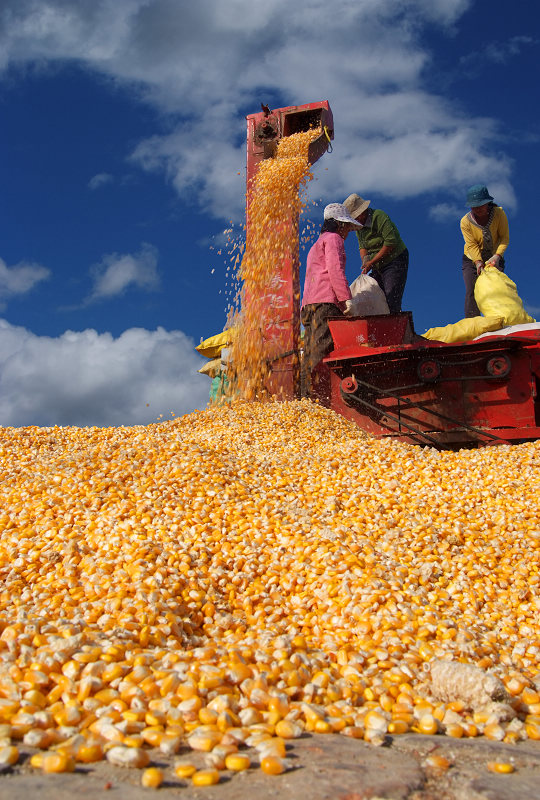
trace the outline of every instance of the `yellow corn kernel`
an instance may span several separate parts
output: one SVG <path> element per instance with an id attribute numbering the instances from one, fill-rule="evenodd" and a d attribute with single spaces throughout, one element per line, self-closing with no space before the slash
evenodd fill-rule
<path id="1" fill-rule="evenodd" d="M 520 741 L 520 736 L 518 732 L 514 731 L 509 731 L 507 730 L 504 737 L 503 742 L 507 744 L 515 744 Z"/>
<path id="2" fill-rule="evenodd" d="M 441 773 L 447 771 L 451 765 L 451 763 L 446 757 L 439 755 L 434 754 L 426 757 L 424 763 L 427 768 L 434 772 Z"/>
<path id="3" fill-rule="evenodd" d="M 19 757 L 19 751 L 17 747 L 12 745 L 8 745 L 0 747 L 0 768 L 10 766 L 17 764 Z"/>
<path id="4" fill-rule="evenodd" d="M 488 770 L 496 773 L 507 774 L 511 773 L 515 771 L 514 765 L 509 762 L 491 761 L 486 764 Z"/>
<path id="5" fill-rule="evenodd" d="M 188 738 L 187 743 L 192 749 L 205 752 L 209 752 L 220 742 L 224 735 L 220 731 L 214 730 L 210 730 L 196 729 Z"/>
<path id="6" fill-rule="evenodd" d="M 298 723 L 288 720 L 280 720 L 275 727 L 275 735 L 283 739 L 293 739 L 298 738 L 302 735 L 303 731 L 302 727 Z"/>
<path id="7" fill-rule="evenodd" d="M 120 740 L 123 745 L 127 747 L 140 748 L 144 746 L 145 742 L 152 746 L 156 746 L 161 742 L 157 742 L 147 741 L 142 735 L 132 734 L 128 734 Z"/>
<path id="8" fill-rule="evenodd" d="M 463 726 L 465 734 L 468 737 L 473 738 L 479 735 L 478 727 L 473 723 L 467 722 L 463 722 Z"/>
<path id="9" fill-rule="evenodd" d="M 58 753 L 48 752 L 43 754 L 41 765 L 43 772 L 48 773 L 54 773 L 73 772 L 76 766 L 75 761 L 71 756 L 63 753 Z"/>
<path id="10" fill-rule="evenodd" d="M 197 767 L 190 763 L 177 763 L 174 768 L 175 775 L 180 778 L 188 778 L 193 776 L 197 771 Z"/>
<path id="11" fill-rule="evenodd" d="M 364 730 L 361 726 L 346 726 L 340 733 L 351 738 L 362 739 L 364 738 Z"/>
<path id="12" fill-rule="evenodd" d="M 388 723 L 388 733 L 390 734 L 397 735 L 409 732 L 409 724 L 403 720 L 394 719 Z"/>
<path id="13" fill-rule="evenodd" d="M 523 690 L 521 694 L 521 700 L 529 706 L 540 703 L 540 692 L 532 689 L 527 685 Z"/>
<path id="14" fill-rule="evenodd" d="M 314 723 L 314 728 L 313 728 L 316 733 L 323 734 L 332 733 L 333 729 L 331 724 L 328 720 L 318 719 Z"/>
<path id="15" fill-rule="evenodd" d="M 271 737 L 263 738 L 259 743 L 255 745 L 259 753 L 265 753 L 271 755 L 276 755 L 282 757 L 284 757 L 286 753 L 286 748 L 285 741 L 279 737 Z"/>
<path id="16" fill-rule="evenodd" d="M 250 758 L 247 754 L 237 753 L 230 753 L 225 758 L 225 765 L 226 769 L 233 771 L 243 771 L 249 768 L 251 764 Z"/>
<path id="17" fill-rule="evenodd" d="M 490 712 L 486 711 L 476 711 L 473 715 L 473 720 L 476 725 L 485 725 L 488 721 L 490 717 Z"/>
<path id="18" fill-rule="evenodd" d="M 286 769 L 286 767 L 284 759 L 278 756 L 270 755 L 262 757 L 260 764 L 261 769 L 265 774 L 272 775 L 278 775 L 283 773 Z"/>
<path id="19" fill-rule="evenodd" d="M 429 735 L 433 735 L 437 733 L 439 729 L 439 723 L 437 719 L 431 714 L 425 714 L 420 717 L 415 727 L 420 733 Z"/>
<path id="20" fill-rule="evenodd" d="M 212 724 L 217 722 L 219 716 L 218 712 L 212 709 L 206 707 L 202 707 L 198 712 L 199 719 L 202 724 Z"/>
<path id="21" fill-rule="evenodd" d="M 98 743 L 84 743 L 78 749 L 76 755 L 76 760 L 85 763 L 92 763 L 104 759 L 105 755 L 102 745 Z"/>
<path id="22" fill-rule="evenodd" d="M 363 721 L 365 729 L 374 732 L 384 734 L 388 728 L 388 719 L 378 711 L 373 709 L 366 714 Z"/>
<path id="23" fill-rule="evenodd" d="M 149 767 L 144 770 L 141 776 L 141 785 L 146 788 L 159 788 L 163 782 L 164 778 L 163 771 L 157 767 Z"/>
<path id="24" fill-rule="evenodd" d="M 210 786 L 219 783 L 220 777 L 218 769 L 207 769 L 205 770 L 199 770 L 194 773 L 191 778 L 193 784 L 199 787 Z"/>
<path id="25" fill-rule="evenodd" d="M 450 723 L 445 726 L 445 734 L 453 738 L 462 738 L 465 732 L 464 728 L 461 724 L 457 723 Z"/>
<path id="26" fill-rule="evenodd" d="M 30 766 L 40 769 L 42 768 L 44 760 L 46 753 L 42 751 L 34 754 L 30 758 Z"/>
<path id="27" fill-rule="evenodd" d="M 483 734 L 486 738 L 499 741 L 503 740 L 505 736 L 505 730 L 500 724 L 496 723 L 489 723 L 484 726 Z"/>
<path id="28" fill-rule="evenodd" d="M 525 728 L 528 738 L 535 740 L 540 740 L 540 721 L 536 722 L 537 721 L 530 721 L 525 723 Z"/>
<path id="29" fill-rule="evenodd" d="M 521 676 L 511 676 L 505 680 L 505 687 L 507 691 L 510 695 L 515 696 L 521 695 L 523 691 L 527 688 L 528 684 L 527 680 Z"/>
<path id="30" fill-rule="evenodd" d="M 144 742 L 148 744 L 152 747 L 159 747 L 160 743 L 165 735 L 165 731 L 163 727 L 159 726 L 153 727 L 146 727 L 140 732 L 140 736 Z"/>

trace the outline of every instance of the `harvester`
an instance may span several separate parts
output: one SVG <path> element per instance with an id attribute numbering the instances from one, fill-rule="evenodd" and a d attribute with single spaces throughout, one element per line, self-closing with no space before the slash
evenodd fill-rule
<path id="1" fill-rule="evenodd" d="M 524 326 L 524 330 L 510 330 L 505 336 L 495 333 L 462 343 L 447 344 L 428 340 L 415 333 L 412 312 L 406 311 L 398 314 L 357 317 L 340 317 L 328 321 L 335 349 L 323 360 L 330 372 L 331 384 L 330 407 L 377 438 L 392 437 L 412 443 L 445 449 L 521 442 L 540 438 L 540 326 Z M 273 157 L 279 138 L 315 128 L 321 131 L 310 147 L 308 157 L 312 165 L 326 151 L 333 136 L 332 114 L 327 101 L 271 110 L 264 106 L 261 112 L 247 117 L 247 172 L 248 190 L 261 159 Z M 299 398 L 300 319 L 299 250 L 297 242 L 279 267 L 282 316 L 279 322 L 280 353 L 273 362 L 268 387 L 272 394 L 282 399 Z M 246 222 L 249 226 L 249 190 Z M 267 336 L 277 337 L 274 329 Z"/>

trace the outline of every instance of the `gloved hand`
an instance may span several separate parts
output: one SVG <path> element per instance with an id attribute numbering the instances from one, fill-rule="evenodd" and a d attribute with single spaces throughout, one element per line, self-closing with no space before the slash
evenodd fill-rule
<path id="1" fill-rule="evenodd" d="M 500 255 L 496 254 L 486 261 L 485 266 L 492 266 L 498 268 L 499 268 L 499 264 L 501 259 Z"/>
<path id="2" fill-rule="evenodd" d="M 362 264 L 362 274 L 366 274 L 370 272 L 372 268 L 372 262 L 368 259 L 370 258 L 364 258 Z"/>
<path id="3" fill-rule="evenodd" d="M 482 261 L 476 261 L 475 264 L 477 271 L 477 275 L 478 277 L 481 273 L 485 265 L 484 264 Z"/>

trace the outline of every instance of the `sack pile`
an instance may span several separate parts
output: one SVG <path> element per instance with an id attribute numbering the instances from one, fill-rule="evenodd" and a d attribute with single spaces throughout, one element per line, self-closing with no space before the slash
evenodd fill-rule
<path id="1" fill-rule="evenodd" d="M 478 276 L 475 286 L 475 300 L 483 316 L 463 319 L 456 323 L 440 327 L 431 328 L 423 334 L 423 338 L 448 343 L 458 343 L 471 340 L 486 333 L 499 330 L 509 326 L 532 323 L 536 322 L 525 310 L 518 294 L 516 284 L 504 273 L 492 266 L 486 266 Z"/>

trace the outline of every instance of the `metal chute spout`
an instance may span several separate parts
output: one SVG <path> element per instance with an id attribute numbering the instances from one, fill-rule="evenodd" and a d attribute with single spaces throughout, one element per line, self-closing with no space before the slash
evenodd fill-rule
<path id="1" fill-rule="evenodd" d="M 333 120 L 332 113 L 327 103 L 318 105 L 314 104 L 310 107 L 299 107 L 300 110 L 291 110 L 283 113 L 283 136 L 287 136 L 312 129 L 319 130 L 321 134 L 309 145 L 308 154 L 308 160 L 312 166 L 325 152 L 331 148 L 331 141 L 334 137 Z"/>
<path id="2" fill-rule="evenodd" d="M 261 105 L 263 111 L 247 116 L 248 127 L 247 148 L 247 173 L 248 182 L 253 176 L 259 162 L 264 159 L 274 157 L 279 140 L 300 132 L 304 132 L 313 129 L 320 132 L 316 139 L 310 144 L 308 152 L 308 160 L 312 166 L 325 152 L 331 149 L 331 142 L 334 137 L 333 116 L 328 101 L 319 102 L 270 110 L 269 106 Z"/>

